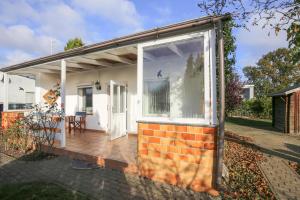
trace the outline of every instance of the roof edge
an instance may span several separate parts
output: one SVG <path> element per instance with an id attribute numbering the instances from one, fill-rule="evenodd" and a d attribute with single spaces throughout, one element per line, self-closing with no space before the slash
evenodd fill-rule
<path id="1" fill-rule="evenodd" d="M 89 53 L 106 48 L 111 48 L 119 46 L 123 43 L 134 42 L 138 43 L 139 40 L 147 38 L 156 35 L 181 30 L 187 29 L 193 27 L 214 23 L 218 21 L 225 21 L 231 19 L 231 15 L 229 14 L 214 16 L 208 16 L 194 19 L 161 27 L 148 30 L 124 36 L 109 40 L 81 47 L 47 56 L 42 57 L 21 63 L 5 67 L 0 69 L 1 72 L 7 72 L 24 68 L 35 65 L 43 64 L 45 63 L 67 58 L 83 54 Z"/>

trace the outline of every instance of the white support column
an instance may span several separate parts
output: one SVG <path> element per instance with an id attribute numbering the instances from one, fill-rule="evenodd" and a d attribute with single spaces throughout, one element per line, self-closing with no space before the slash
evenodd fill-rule
<path id="1" fill-rule="evenodd" d="M 37 73 L 35 76 L 35 104 L 41 104 L 42 100 L 41 93 L 41 73 Z"/>
<path id="2" fill-rule="evenodd" d="M 9 89 L 9 78 L 7 73 L 4 73 L 4 98 L 3 111 L 8 111 L 9 97 L 8 98 L 9 91 L 8 93 Z"/>
<path id="3" fill-rule="evenodd" d="M 66 142 L 65 125 L 65 108 L 66 104 L 65 99 L 65 91 L 66 73 L 66 62 L 63 58 L 63 60 L 61 60 L 61 81 L 60 85 L 61 105 L 61 109 L 63 113 L 63 117 L 61 123 L 61 147 L 65 147 L 66 146 Z"/>

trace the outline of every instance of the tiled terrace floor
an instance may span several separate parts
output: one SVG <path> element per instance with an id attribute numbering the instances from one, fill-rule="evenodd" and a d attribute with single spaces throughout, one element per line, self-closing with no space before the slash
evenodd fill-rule
<path id="1" fill-rule="evenodd" d="M 111 141 L 109 135 L 104 133 L 90 131 L 86 131 L 82 133 L 76 131 L 74 135 L 73 131 L 72 134 L 66 133 L 66 148 L 62 149 L 57 145 L 56 153 L 62 155 L 69 155 L 73 158 L 81 159 L 91 161 L 89 160 L 95 161 L 99 164 L 103 165 L 107 165 L 106 161 L 116 161 L 119 163 L 126 164 L 125 168 L 130 165 L 136 166 L 137 160 L 137 136 L 128 135 Z"/>

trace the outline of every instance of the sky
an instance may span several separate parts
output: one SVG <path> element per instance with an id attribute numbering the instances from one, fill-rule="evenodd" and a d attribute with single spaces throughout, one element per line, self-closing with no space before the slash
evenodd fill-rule
<path id="1" fill-rule="evenodd" d="M 0 67 L 12 65 L 24 61 L 62 51 L 68 39 L 76 37 L 82 38 L 86 45 L 141 31 L 204 16 L 197 5 L 198 0 L 188 0 L 184 1 L 180 0 L 115 0 L 0 0 Z M 237 61 L 235 68 L 242 77 L 242 67 L 249 65 L 254 65 L 263 55 L 280 47 L 287 47 L 286 35 L 283 31 L 276 36 L 271 30 L 271 35 L 268 37 L 269 28 L 263 29 L 258 26 L 253 27 L 251 24 L 247 24 L 251 32 L 244 29 L 236 29 L 232 32 L 236 38 L 237 51 L 236 49 Z"/>

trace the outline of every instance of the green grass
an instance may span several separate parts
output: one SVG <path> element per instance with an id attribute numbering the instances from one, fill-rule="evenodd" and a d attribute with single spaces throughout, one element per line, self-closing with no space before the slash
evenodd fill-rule
<path id="1" fill-rule="evenodd" d="M 50 183 L 36 182 L 31 183 L 9 184 L 0 187 L 0 199 L 3 200 L 58 200 L 60 199 L 65 200 L 88 200 L 89 198 L 85 195 L 84 194 L 65 189 L 62 187 L 58 185 Z"/>
<path id="2" fill-rule="evenodd" d="M 255 128 L 264 129 L 274 130 L 272 126 L 272 121 L 267 119 L 255 119 L 239 118 L 231 117 L 227 119 L 226 118 L 226 123 L 231 124 L 239 125 L 242 126 L 246 126 Z"/>

